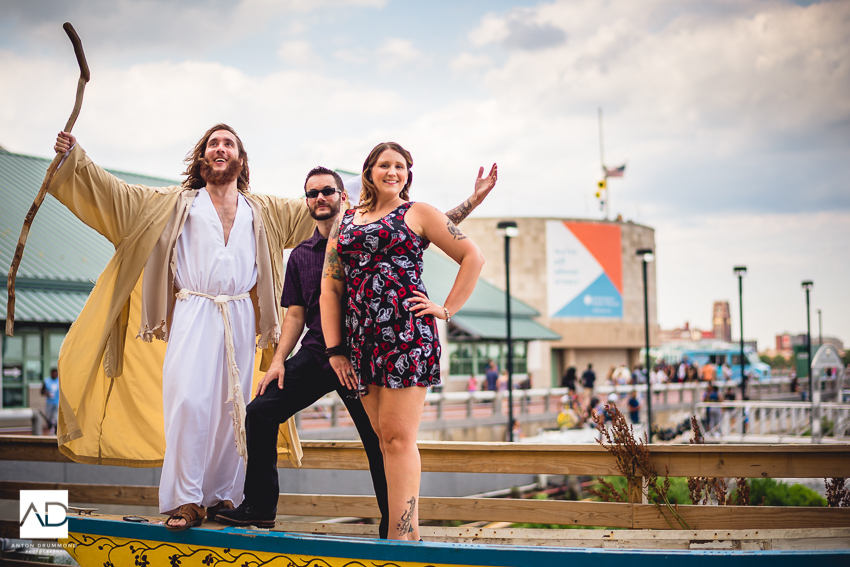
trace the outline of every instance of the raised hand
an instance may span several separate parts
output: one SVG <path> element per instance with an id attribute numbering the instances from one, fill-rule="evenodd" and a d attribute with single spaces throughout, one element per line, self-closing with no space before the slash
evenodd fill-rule
<path id="1" fill-rule="evenodd" d="M 58 153 L 65 153 L 69 151 L 76 143 L 76 139 L 73 135 L 68 132 L 60 132 L 57 136 L 56 142 L 54 146 L 54 150 Z"/>
<path id="2" fill-rule="evenodd" d="M 477 179 L 476 180 L 473 196 L 477 203 L 480 204 L 495 186 L 497 181 L 497 176 L 498 172 L 496 163 L 494 163 L 487 177 L 483 177 L 484 168 L 480 167 Z"/>

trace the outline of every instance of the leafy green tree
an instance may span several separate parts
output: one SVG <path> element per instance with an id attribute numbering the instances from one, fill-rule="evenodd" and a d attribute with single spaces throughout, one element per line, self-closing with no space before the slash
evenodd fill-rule
<path id="1" fill-rule="evenodd" d="M 827 506 L 826 499 L 813 490 L 800 484 L 789 485 L 771 478 L 763 478 L 750 480 L 750 500 L 752 504 L 757 505 L 762 504 L 766 506 Z"/>

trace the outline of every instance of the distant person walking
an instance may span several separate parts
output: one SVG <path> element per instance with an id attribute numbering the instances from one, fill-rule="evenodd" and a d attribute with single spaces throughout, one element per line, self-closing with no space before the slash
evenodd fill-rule
<path id="1" fill-rule="evenodd" d="M 719 404 L 716 406 L 709 407 L 708 412 L 708 432 L 714 436 L 719 436 L 720 432 L 718 428 L 722 418 L 722 408 L 718 406 L 722 400 L 718 386 L 714 385 L 709 385 L 705 402 Z"/>
<path id="2" fill-rule="evenodd" d="M 59 385 L 58 370 L 54 368 L 50 372 L 50 376 L 44 379 L 42 389 L 42 395 L 46 396 L 45 414 L 47 421 L 47 428 L 55 435 L 57 423 L 59 400 Z"/>
<path id="3" fill-rule="evenodd" d="M 590 398 L 593 396 L 594 386 L 596 379 L 596 375 L 592 368 L 592 364 L 588 363 L 587 369 L 585 371 L 582 375 L 582 387 L 586 390 L 585 395 L 586 397 Z"/>
<path id="4" fill-rule="evenodd" d="M 576 391 L 576 385 L 577 375 L 576 368 L 571 366 L 567 370 L 562 378 L 561 383 L 561 387 L 566 388 L 573 393 Z"/>
<path id="5" fill-rule="evenodd" d="M 641 404 L 637 398 L 637 394 L 636 390 L 632 390 L 629 397 L 628 402 L 629 413 L 630 419 L 633 424 L 637 424 L 640 422 L 639 413 L 641 408 Z"/>
<path id="6" fill-rule="evenodd" d="M 632 380 L 632 375 L 624 362 L 620 366 L 615 369 L 612 373 L 612 377 L 615 384 L 622 385 L 630 384 Z"/>
<path id="7" fill-rule="evenodd" d="M 709 382 L 713 383 L 717 378 L 717 373 L 716 366 L 711 363 L 706 363 L 702 368 L 700 373 L 701 375 L 702 381 Z"/>
<path id="8" fill-rule="evenodd" d="M 487 388 L 488 391 L 496 391 L 498 383 L 499 375 L 499 370 L 494 360 L 489 360 L 487 369 L 485 373 Z"/>

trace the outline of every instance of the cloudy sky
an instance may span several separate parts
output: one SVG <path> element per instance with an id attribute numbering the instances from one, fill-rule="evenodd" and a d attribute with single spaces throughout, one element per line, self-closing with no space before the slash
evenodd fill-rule
<path id="1" fill-rule="evenodd" d="M 729 299 L 737 320 L 737 283 L 731 267 L 742 263 L 750 269 L 744 283 L 745 335 L 767 348 L 778 331 L 805 331 L 805 299 L 800 280 L 813 279 L 812 309 L 823 309 L 823 331 L 850 340 L 850 1 L 731 0 L 417 1 L 367 0 L 89 0 L 84 2 L 0 0 L 0 145 L 13 152 L 52 157 L 52 141 L 70 113 L 79 73 L 61 23 L 71 20 L 83 40 L 92 75 L 75 135 L 100 165 L 171 178 L 180 176 L 183 156 L 207 127 L 222 120 L 237 128 L 250 153 L 254 191 L 296 196 L 310 167 L 319 164 L 356 171 L 375 143 L 395 139 L 411 150 L 416 161 L 414 197 L 446 209 L 469 192 L 479 165 L 500 164 L 498 191 L 477 211 L 480 216 L 552 216 L 602 218 L 594 193 L 600 170 L 597 108 L 603 108 L 607 165 L 628 164 L 625 178 L 610 180 L 611 213 L 656 228 L 659 319 L 666 329 L 686 322 L 709 329 L 713 300 Z"/>

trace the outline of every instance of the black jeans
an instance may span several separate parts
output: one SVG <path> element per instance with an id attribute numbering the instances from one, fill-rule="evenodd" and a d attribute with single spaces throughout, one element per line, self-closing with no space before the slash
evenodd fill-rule
<path id="1" fill-rule="evenodd" d="M 383 460 L 378 438 L 359 399 L 349 399 L 346 395 L 348 390 L 342 385 L 334 372 L 307 349 L 303 348 L 285 362 L 284 388 L 280 389 L 276 380 L 269 384 L 262 396 L 258 396 L 247 406 L 246 429 L 248 456 L 244 491 L 245 505 L 258 510 L 270 510 L 276 507 L 279 491 L 277 467 L 277 440 L 279 425 L 329 392 L 336 390 L 344 402 L 361 438 L 368 459 L 373 486 L 382 516 L 379 531 L 382 538 L 386 539 L 388 530 L 388 507 L 387 484 Z"/>

